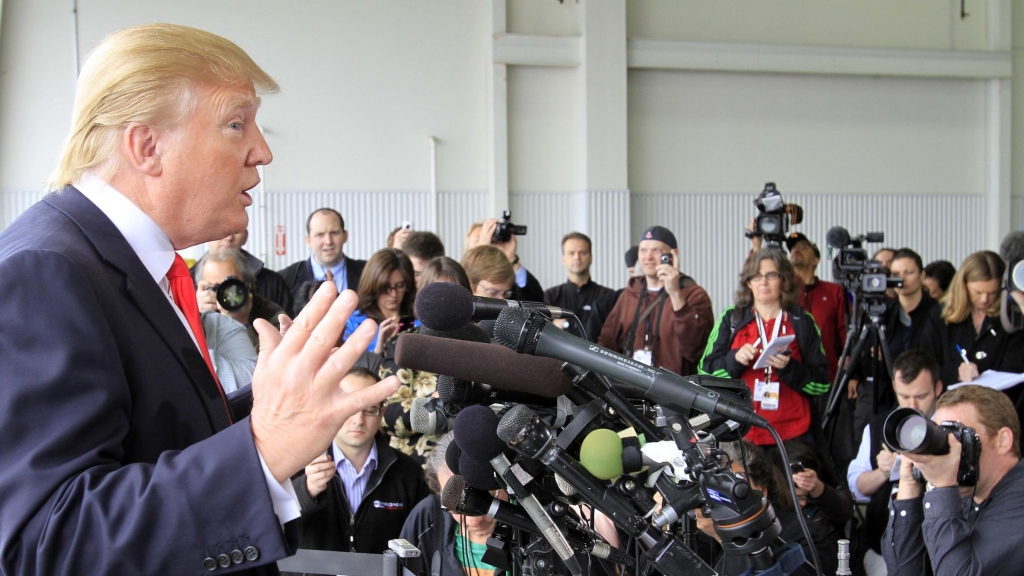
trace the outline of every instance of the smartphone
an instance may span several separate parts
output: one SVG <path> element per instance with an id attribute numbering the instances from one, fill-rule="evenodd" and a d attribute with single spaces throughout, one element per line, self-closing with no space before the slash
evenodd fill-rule
<path id="1" fill-rule="evenodd" d="M 410 315 L 400 317 L 399 321 L 398 330 L 399 333 L 405 332 L 411 330 L 415 328 L 415 316 Z"/>
<path id="2" fill-rule="evenodd" d="M 661 254 L 660 260 L 661 264 L 664 264 L 673 265 L 673 256 L 671 253 Z"/>
<path id="3" fill-rule="evenodd" d="M 410 221 L 403 221 L 402 226 L 402 228 L 408 230 L 412 230 L 413 228 L 413 223 Z"/>
<path id="4" fill-rule="evenodd" d="M 791 473 L 795 474 L 800 473 L 805 471 L 805 468 L 802 463 L 798 461 L 790 464 Z"/>
<path id="5" fill-rule="evenodd" d="M 788 348 L 779 353 L 780 355 L 789 356 L 792 354 L 792 350 Z"/>

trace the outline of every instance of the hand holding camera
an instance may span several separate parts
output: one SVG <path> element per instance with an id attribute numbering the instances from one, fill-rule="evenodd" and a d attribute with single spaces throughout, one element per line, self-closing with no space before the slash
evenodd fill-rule
<path id="1" fill-rule="evenodd" d="M 883 426 L 883 442 L 899 451 L 903 457 L 900 470 L 900 482 L 898 499 L 915 498 L 921 494 L 920 483 L 925 479 L 936 487 L 963 486 L 975 486 L 978 482 L 981 448 L 980 437 L 974 429 L 956 421 L 933 422 L 915 408 L 899 408 L 888 416 Z"/>
<path id="2" fill-rule="evenodd" d="M 660 262 L 656 269 L 656 273 L 658 277 L 663 283 L 666 290 L 669 295 L 677 294 L 680 290 L 678 278 L 679 279 L 680 274 L 677 263 L 678 261 L 678 249 L 672 249 L 670 253 L 663 253 L 660 257 Z"/>

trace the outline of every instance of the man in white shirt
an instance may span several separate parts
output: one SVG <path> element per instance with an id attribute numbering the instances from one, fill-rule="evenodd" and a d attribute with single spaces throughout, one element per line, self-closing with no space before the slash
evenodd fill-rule
<path id="1" fill-rule="evenodd" d="M 59 191 L 33 206 L 0 235 L 0 434 L 5 440 L 0 455 L 0 574 L 196 574 L 230 569 L 251 574 L 277 574 L 276 561 L 295 551 L 282 526 L 299 515 L 297 499 L 288 479 L 324 450 L 348 416 L 384 400 L 398 388 L 394 379 L 346 394 L 339 381 L 377 330 L 367 321 L 336 353 L 331 351 L 358 300 L 351 291 L 339 295 L 329 282 L 283 336 L 262 319 L 256 322 L 262 346 L 251 389 L 251 417 L 230 404 L 213 372 L 187 267 L 175 251 L 245 230 L 251 198 L 246 192 L 259 182 L 257 166 L 271 162 L 271 153 L 256 124 L 257 93 L 275 91 L 278 85 L 238 47 L 217 35 L 178 25 L 148 24 L 116 32 L 95 48 L 81 69 L 70 131 L 50 187 Z"/>

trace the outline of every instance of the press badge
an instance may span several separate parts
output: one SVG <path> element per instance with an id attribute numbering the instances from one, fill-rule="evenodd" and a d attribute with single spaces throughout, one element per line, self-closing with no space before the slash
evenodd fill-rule
<path id="1" fill-rule="evenodd" d="M 762 397 L 760 401 L 761 403 L 761 408 L 765 410 L 777 410 L 779 406 L 780 389 L 780 385 L 778 381 L 765 383 Z"/>
<path id="2" fill-rule="evenodd" d="M 634 351 L 633 355 L 633 359 L 636 361 L 649 366 L 652 366 L 653 360 L 652 355 L 652 351 L 647 349 L 642 349 Z"/>
<path id="3" fill-rule="evenodd" d="M 755 402 L 761 402 L 763 398 L 764 394 L 765 382 L 755 378 L 755 382 L 753 398 Z"/>

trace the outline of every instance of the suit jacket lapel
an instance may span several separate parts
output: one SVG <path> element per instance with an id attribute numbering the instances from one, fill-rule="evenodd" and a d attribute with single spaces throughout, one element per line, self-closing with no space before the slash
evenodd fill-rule
<path id="1" fill-rule="evenodd" d="M 105 262 L 116 268 L 125 275 L 126 294 L 161 338 L 189 376 L 196 391 L 204 400 L 211 423 L 215 430 L 226 428 L 229 423 L 217 385 L 195 343 L 162 291 L 131 247 L 106 215 L 75 188 L 67 187 L 60 192 L 48 195 L 44 200 L 64 213 L 78 225 Z"/>

